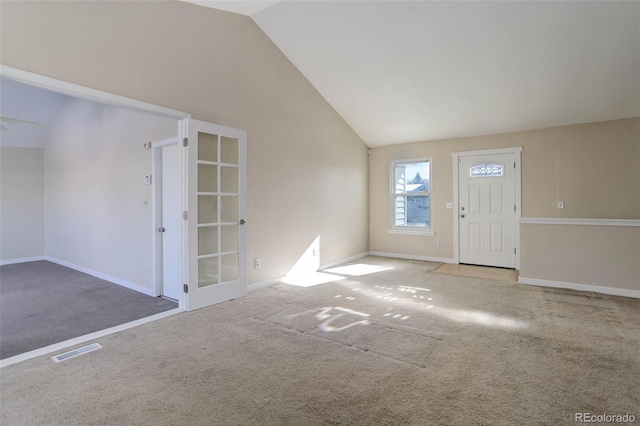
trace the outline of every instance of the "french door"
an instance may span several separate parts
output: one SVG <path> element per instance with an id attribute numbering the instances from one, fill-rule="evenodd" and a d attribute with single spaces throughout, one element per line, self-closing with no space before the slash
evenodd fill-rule
<path id="1" fill-rule="evenodd" d="M 246 232 L 245 221 L 247 205 L 246 196 L 247 189 L 246 176 L 246 132 L 195 120 L 188 120 L 188 143 L 187 147 L 188 177 L 188 210 L 186 216 L 188 225 L 188 284 L 185 288 L 186 310 L 192 310 L 240 297 L 247 294 L 246 262 Z"/>

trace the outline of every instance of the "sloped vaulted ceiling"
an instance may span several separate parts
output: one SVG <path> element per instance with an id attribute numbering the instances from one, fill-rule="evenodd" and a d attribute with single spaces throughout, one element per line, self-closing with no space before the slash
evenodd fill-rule
<path id="1" fill-rule="evenodd" d="M 319 1 L 282 1 L 245 12 L 251 17 L 361 137 L 370 146 L 507 132 L 640 116 L 640 2 L 545 2 Z M 206 2 L 215 8 L 217 2 Z"/>

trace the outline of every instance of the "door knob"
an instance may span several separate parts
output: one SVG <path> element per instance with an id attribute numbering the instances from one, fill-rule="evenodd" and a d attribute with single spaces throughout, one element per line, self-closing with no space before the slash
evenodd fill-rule
<path id="1" fill-rule="evenodd" d="M 239 222 L 240 225 L 243 225 L 247 222 L 243 219 L 241 219 Z"/>
<path id="2" fill-rule="evenodd" d="M 460 210 L 463 211 L 466 209 L 463 207 L 461 207 Z"/>
<path id="3" fill-rule="evenodd" d="M 463 218 L 465 217 L 465 214 L 461 214 L 460 217 Z"/>
<path id="4" fill-rule="evenodd" d="M 159 229 L 158 227 L 158 232 L 164 233 L 165 232 L 165 228 L 164 227 L 160 227 Z"/>

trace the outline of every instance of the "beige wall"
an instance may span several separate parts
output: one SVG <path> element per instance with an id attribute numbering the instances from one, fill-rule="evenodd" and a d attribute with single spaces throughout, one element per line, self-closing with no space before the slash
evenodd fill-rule
<path id="1" fill-rule="evenodd" d="M 1 147 L 0 152 L 0 261 L 43 256 L 44 252 L 44 150 L 40 148 L 15 148 Z"/>
<path id="2" fill-rule="evenodd" d="M 152 263 L 153 259 L 152 222 L 153 215 L 151 185 L 144 185 L 144 176 L 152 173 L 151 150 L 143 148 L 143 142 L 160 140 L 178 136 L 178 120 L 70 98 L 62 107 L 52 128 L 45 150 L 45 250 L 47 256 L 97 271 L 152 290 Z"/>
<path id="3" fill-rule="evenodd" d="M 368 251 L 367 147 L 249 17 L 178 2 L 0 2 L 1 62 L 5 65 L 190 113 L 197 119 L 246 130 L 248 134 L 248 259 L 262 258 L 262 269 L 249 269 L 249 282 L 254 283 L 285 275 L 316 237 L 321 236 L 321 263 L 328 263 Z"/>
<path id="4" fill-rule="evenodd" d="M 640 297 L 640 227 L 609 226 L 555 225 L 523 224 L 521 228 L 521 261 L 520 274 L 521 278 L 532 278 L 541 280 L 634 290 L 639 293 L 635 296 Z"/>
<path id="5" fill-rule="evenodd" d="M 453 258 L 453 240 L 454 212 L 446 207 L 446 202 L 453 202 L 453 171 L 452 152 L 479 150 L 506 147 L 522 147 L 522 217 L 550 218 L 640 219 L 640 119 L 635 118 L 496 135 L 389 146 L 374 149 L 370 161 L 370 225 L 371 251 L 424 257 Z M 609 227 L 521 225 L 521 275 L 528 278 L 630 289 L 640 289 L 637 271 L 640 243 L 636 228 L 625 234 L 624 243 L 616 243 L 613 237 L 630 228 Z M 406 159 L 432 156 L 432 220 L 435 233 L 433 237 L 389 234 L 389 164 L 392 159 Z M 564 210 L 557 209 L 557 201 L 564 201 Z M 610 235 L 599 243 L 597 235 Z M 437 241 L 442 241 L 443 247 L 437 248 Z"/>
<path id="6" fill-rule="evenodd" d="M 452 152 L 479 150 L 507 147 L 522 147 L 522 217 L 640 219 L 640 118 L 628 119 L 496 135 L 389 146 L 374 149 L 370 159 L 371 251 L 449 258 L 453 258 L 453 211 L 446 208 L 446 202 L 453 202 L 453 171 Z M 392 159 L 408 159 L 432 156 L 432 219 L 435 237 L 397 235 L 389 234 L 389 164 Z M 557 201 L 564 201 L 564 210 L 557 209 Z M 436 241 L 443 241 L 443 248 L 437 248 Z"/>

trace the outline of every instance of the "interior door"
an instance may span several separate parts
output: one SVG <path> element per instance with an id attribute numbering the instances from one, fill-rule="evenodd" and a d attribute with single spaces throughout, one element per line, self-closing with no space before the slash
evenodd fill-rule
<path id="1" fill-rule="evenodd" d="M 180 299 L 181 290 L 180 265 L 180 250 L 181 224 L 180 213 L 181 199 L 180 195 L 179 150 L 177 143 L 161 147 L 161 225 L 160 229 L 162 242 L 162 295 L 176 300 Z"/>
<path id="2" fill-rule="evenodd" d="M 458 182 L 459 186 L 459 255 L 460 263 L 515 268 L 516 263 L 515 240 L 516 215 L 515 208 L 515 155 L 511 153 L 460 157 Z"/>
<path id="3" fill-rule="evenodd" d="M 246 265 L 246 234 L 244 225 L 246 212 L 246 132 L 239 130 L 189 119 L 188 126 L 188 210 L 189 243 L 188 248 L 189 270 L 186 309 L 192 310 L 233 299 L 247 294 Z"/>

